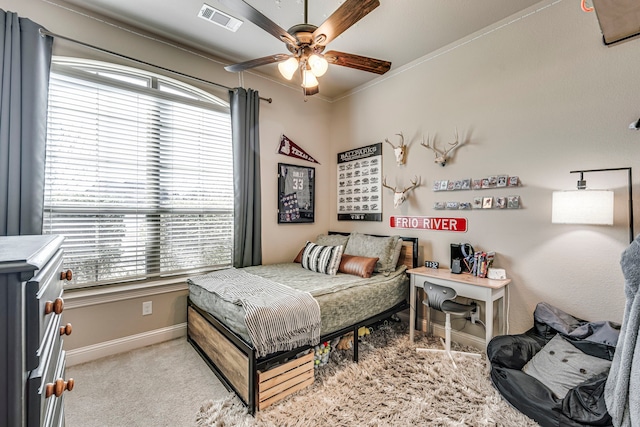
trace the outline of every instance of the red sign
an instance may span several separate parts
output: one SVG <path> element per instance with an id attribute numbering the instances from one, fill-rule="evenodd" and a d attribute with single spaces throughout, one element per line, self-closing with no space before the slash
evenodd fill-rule
<path id="1" fill-rule="evenodd" d="M 465 232 L 467 231 L 467 218 L 443 218 L 415 216 L 390 216 L 390 225 L 392 228 L 415 229 L 435 230 L 440 231 Z"/>
<path id="2" fill-rule="evenodd" d="M 283 134 L 281 138 L 278 146 L 277 153 L 303 160 L 319 164 L 319 162 L 317 161 L 304 150 Z"/>

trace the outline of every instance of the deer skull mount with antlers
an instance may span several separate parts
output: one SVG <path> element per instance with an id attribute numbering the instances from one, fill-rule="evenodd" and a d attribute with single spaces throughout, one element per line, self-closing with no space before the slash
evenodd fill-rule
<path id="1" fill-rule="evenodd" d="M 382 186 L 386 188 L 391 189 L 394 193 L 394 208 L 399 208 L 402 203 L 406 200 L 409 192 L 413 189 L 419 186 L 419 180 L 417 176 L 411 182 L 412 186 L 402 189 L 404 190 L 399 190 L 386 184 L 386 178 L 387 177 L 383 178 Z"/>
<path id="2" fill-rule="evenodd" d="M 429 135 L 427 138 L 427 142 L 425 145 L 424 137 L 421 145 L 433 151 L 434 151 L 435 157 L 434 162 L 439 165 L 443 167 L 446 165 L 448 159 L 448 155 L 452 150 L 458 146 L 459 142 L 457 128 L 455 134 L 455 141 L 449 144 L 449 148 L 443 151 L 439 150 L 440 149 L 435 148 L 435 138 L 432 144 L 429 143 Z"/>
<path id="3" fill-rule="evenodd" d="M 405 164 L 406 150 L 407 145 L 404 142 L 404 138 L 402 132 L 397 135 L 401 138 L 400 144 L 396 146 L 387 139 L 385 137 L 385 142 L 392 146 L 396 159 L 397 165 L 400 166 Z"/>

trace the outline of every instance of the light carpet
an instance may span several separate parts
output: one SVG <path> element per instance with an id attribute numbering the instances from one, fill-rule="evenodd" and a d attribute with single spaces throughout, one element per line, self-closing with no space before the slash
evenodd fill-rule
<path id="1" fill-rule="evenodd" d="M 329 364 L 316 371 L 316 380 L 313 385 L 262 411 L 251 417 L 238 398 L 232 394 L 223 399 L 205 402 L 196 418 L 199 427 L 239 427 L 271 426 L 284 427 L 321 425 L 334 426 L 404 426 L 413 425 L 436 426 L 504 426 L 532 427 L 539 425 L 509 405 L 492 386 L 489 377 L 489 365 L 485 358 L 456 357 L 457 371 L 445 354 L 415 352 L 416 346 L 439 348 L 440 342 L 426 337 L 417 339 L 415 344 L 409 342 L 404 323 L 384 327 L 363 338 L 360 344 L 360 363 L 352 363 L 352 351 L 332 351 Z M 456 348 L 467 351 L 473 351 L 469 348 Z"/>

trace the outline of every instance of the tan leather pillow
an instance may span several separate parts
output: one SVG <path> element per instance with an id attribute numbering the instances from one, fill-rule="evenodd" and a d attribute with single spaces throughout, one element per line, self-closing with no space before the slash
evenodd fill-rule
<path id="1" fill-rule="evenodd" d="M 355 275 L 365 278 L 371 277 L 375 266 L 379 258 L 373 258 L 365 257 L 343 254 L 338 271 L 343 273 Z"/>
<path id="2" fill-rule="evenodd" d="M 303 247 L 299 252 L 295 258 L 293 262 L 296 263 L 301 263 L 302 261 L 302 257 L 305 247 Z"/>

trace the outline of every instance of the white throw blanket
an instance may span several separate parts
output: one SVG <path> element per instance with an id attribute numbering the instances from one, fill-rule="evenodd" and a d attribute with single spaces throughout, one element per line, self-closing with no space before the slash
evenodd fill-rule
<path id="1" fill-rule="evenodd" d="M 640 280 L 640 234 L 623 253 L 621 259 L 621 265 L 625 280 L 626 304 L 620 334 L 605 389 L 605 401 L 608 411 L 612 418 L 614 427 L 632 427 L 640 426 L 640 341 L 639 337 L 640 323 L 640 296 L 639 292 Z"/>
<path id="2" fill-rule="evenodd" d="M 316 300 L 307 292 L 303 292 L 232 267 L 189 279 L 192 283 L 218 295 L 223 299 L 244 308 L 246 325 L 258 358 L 274 352 L 290 350 L 305 345 L 314 345 L 319 342 L 321 324 L 320 309 Z"/>

